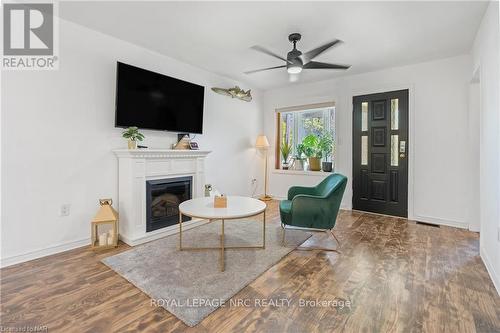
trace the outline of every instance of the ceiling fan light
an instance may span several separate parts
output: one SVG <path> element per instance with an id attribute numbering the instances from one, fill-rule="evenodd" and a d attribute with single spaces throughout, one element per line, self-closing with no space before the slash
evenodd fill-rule
<path id="1" fill-rule="evenodd" d="M 287 67 L 287 72 L 290 74 L 298 74 L 302 71 L 302 67 L 297 65 L 294 65 Z"/>

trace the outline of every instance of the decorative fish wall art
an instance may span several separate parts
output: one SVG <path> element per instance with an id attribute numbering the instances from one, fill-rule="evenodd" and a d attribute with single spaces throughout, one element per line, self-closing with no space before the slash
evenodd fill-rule
<path id="1" fill-rule="evenodd" d="M 235 87 L 227 89 L 219 88 L 215 87 L 211 88 L 212 90 L 213 91 L 219 94 L 232 97 L 232 98 L 236 98 L 244 101 L 249 102 L 252 100 L 251 92 L 250 88 L 247 92 L 243 90 L 237 86 L 235 86 Z"/>

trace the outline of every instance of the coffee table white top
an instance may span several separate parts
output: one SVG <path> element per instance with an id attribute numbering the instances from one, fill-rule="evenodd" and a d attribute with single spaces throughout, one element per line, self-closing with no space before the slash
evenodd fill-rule
<path id="1" fill-rule="evenodd" d="M 185 201 L 178 206 L 181 213 L 188 216 L 209 219 L 231 219 L 242 218 L 256 215 L 263 212 L 266 208 L 266 204 L 260 200 L 248 197 L 238 196 L 227 196 L 227 208 L 214 208 L 214 197 L 207 197 L 197 198 Z"/>

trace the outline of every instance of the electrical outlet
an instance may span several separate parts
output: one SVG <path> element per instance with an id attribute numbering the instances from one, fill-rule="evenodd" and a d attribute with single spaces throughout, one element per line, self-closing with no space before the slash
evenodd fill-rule
<path id="1" fill-rule="evenodd" d="M 59 215 L 62 216 L 69 216 L 70 214 L 70 204 L 62 204 L 60 208 L 60 210 Z"/>

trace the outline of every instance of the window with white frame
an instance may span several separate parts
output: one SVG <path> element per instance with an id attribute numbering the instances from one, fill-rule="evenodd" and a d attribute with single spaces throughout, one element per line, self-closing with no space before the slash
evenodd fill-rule
<path id="1" fill-rule="evenodd" d="M 276 154 L 280 162 L 275 164 L 277 169 L 283 168 L 284 165 L 293 164 L 294 160 L 301 159 L 307 164 L 307 157 L 303 150 L 304 139 L 310 136 L 316 137 L 319 141 L 326 138 L 331 138 L 331 148 L 330 152 L 323 151 L 321 157 L 323 161 L 329 161 L 333 162 L 335 157 L 335 106 L 328 106 L 330 107 L 293 108 L 289 111 L 277 111 L 278 127 L 278 131 L 276 147 L 278 148 Z M 283 155 L 283 146 L 289 146 L 289 155 L 286 161 Z"/>

